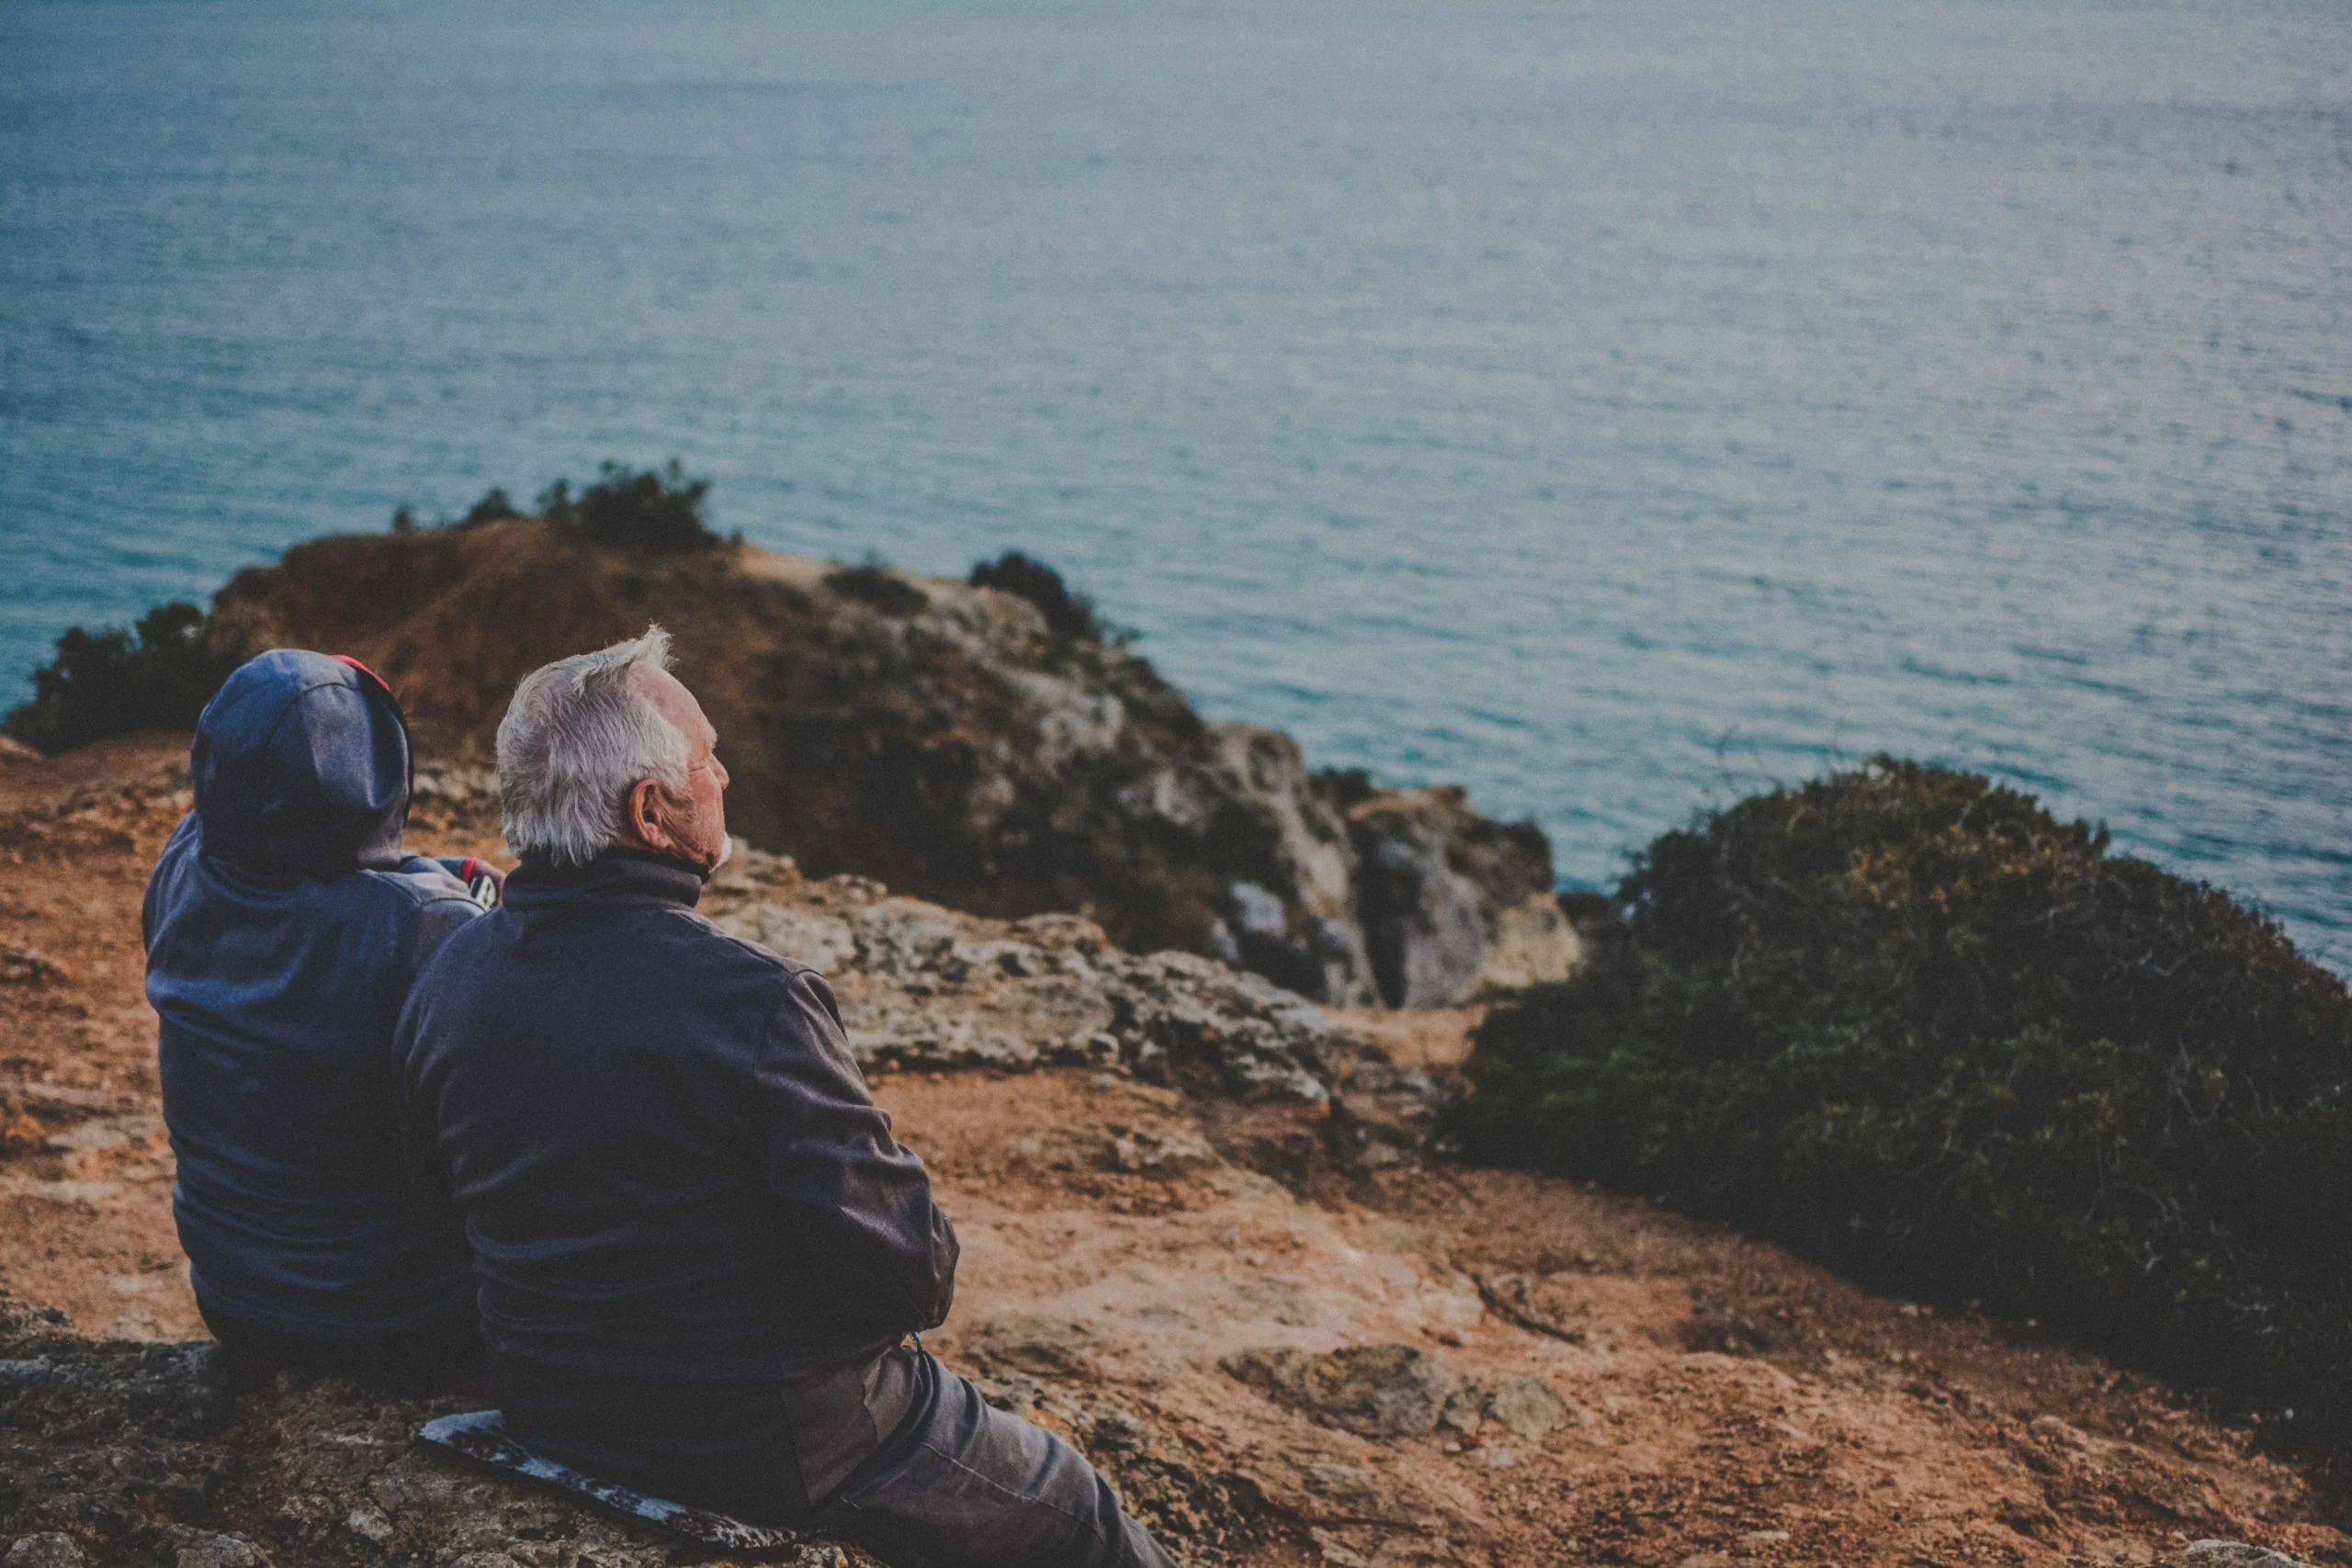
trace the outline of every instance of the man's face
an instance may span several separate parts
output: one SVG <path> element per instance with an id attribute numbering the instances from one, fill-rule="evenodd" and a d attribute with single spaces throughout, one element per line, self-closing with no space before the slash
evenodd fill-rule
<path id="1" fill-rule="evenodd" d="M 667 671 L 646 676 L 648 696 L 686 739 L 689 749 L 686 797 L 681 801 L 659 788 L 640 786 L 631 804 L 643 800 L 642 809 L 632 809 L 634 823 L 648 847 L 688 861 L 707 869 L 718 865 L 728 849 L 723 796 L 729 777 L 715 752 L 718 735 L 691 692 Z"/>

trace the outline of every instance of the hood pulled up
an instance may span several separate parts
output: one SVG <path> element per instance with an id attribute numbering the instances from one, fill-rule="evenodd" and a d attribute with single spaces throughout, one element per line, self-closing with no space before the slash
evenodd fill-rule
<path id="1" fill-rule="evenodd" d="M 203 712 L 190 757 L 194 803 L 206 856 L 264 874 L 324 877 L 397 864 L 409 801 L 412 760 L 404 721 L 390 691 L 369 671 L 342 660 L 307 650 L 281 649 L 257 656 L 232 673 Z"/>

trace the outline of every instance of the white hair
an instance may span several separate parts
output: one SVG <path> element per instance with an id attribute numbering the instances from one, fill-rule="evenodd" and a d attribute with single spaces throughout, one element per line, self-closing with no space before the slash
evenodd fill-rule
<path id="1" fill-rule="evenodd" d="M 497 731 L 496 754 L 504 839 L 515 856 L 566 866 L 583 865 L 624 836 L 627 798 L 639 782 L 650 778 L 679 798 L 688 788 L 689 744 L 681 731 L 653 703 L 646 678 L 670 667 L 670 634 L 652 625 L 641 637 L 591 653 L 562 659 L 534 671 L 521 681 Z"/>

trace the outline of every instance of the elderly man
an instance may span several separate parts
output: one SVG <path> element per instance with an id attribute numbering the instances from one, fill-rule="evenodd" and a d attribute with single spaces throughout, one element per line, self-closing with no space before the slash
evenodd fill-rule
<path id="1" fill-rule="evenodd" d="M 715 732 L 690 692 L 667 671 L 667 637 L 656 627 L 639 639 L 543 667 L 521 682 L 497 736 L 505 838 L 520 858 L 501 908 L 446 942 L 402 1014 L 393 1050 L 410 1110 L 467 1222 L 493 1380 L 512 1433 L 545 1455 L 643 1490 L 764 1522 L 820 1524 L 866 1542 L 900 1568 L 1170 1564 L 1080 1455 L 1039 1428 L 998 1411 L 907 1337 L 945 1318 L 958 1248 L 918 1158 L 896 1143 L 848 1051 L 831 990 L 815 971 L 721 932 L 691 911 L 728 847 Z"/>

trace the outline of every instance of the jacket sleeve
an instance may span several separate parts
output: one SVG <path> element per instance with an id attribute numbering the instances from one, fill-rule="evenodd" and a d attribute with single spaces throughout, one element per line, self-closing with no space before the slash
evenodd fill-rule
<path id="1" fill-rule="evenodd" d="M 951 1224 L 935 1204 L 922 1161 L 892 1137 L 888 1118 L 873 1101 L 850 1052 L 830 987 L 812 971 L 793 974 L 774 1013 L 754 1069 L 766 1190 L 786 1208 L 833 1288 L 829 1293 L 845 1319 L 885 1333 L 927 1329 L 943 1323 L 951 1305 L 958 1245 Z"/>
<path id="2" fill-rule="evenodd" d="M 390 1043 L 389 1060 L 406 1186 L 413 1201 L 430 1207 L 449 1207 L 452 1202 L 433 1119 L 419 1094 L 415 1068 L 419 1020 L 430 1010 L 423 979 L 431 960 L 450 935 L 483 912 L 479 906 L 464 897 L 434 897 L 416 910 L 405 945 L 401 967 L 402 999 Z"/>

